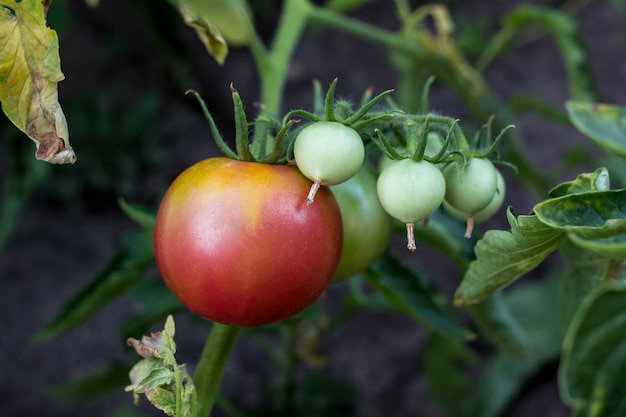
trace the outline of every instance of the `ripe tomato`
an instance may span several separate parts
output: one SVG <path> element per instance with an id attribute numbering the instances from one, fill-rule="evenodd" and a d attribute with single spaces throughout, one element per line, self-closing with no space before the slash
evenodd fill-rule
<path id="1" fill-rule="evenodd" d="M 344 239 L 341 258 L 333 279 L 335 281 L 343 280 L 363 270 L 379 257 L 388 245 L 391 237 L 392 229 L 392 219 L 384 210 L 378 199 L 376 188 L 376 178 L 366 167 L 362 167 L 355 175 L 345 182 L 330 187 L 337 200 L 342 214 Z"/>
<path id="2" fill-rule="evenodd" d="M 154 236 L 156 261 L 166 285 L 183 304 L 197 315 L 220 323 L 243 326 L 261 325 L 281 320 L 303 310 L 319 296 L 331 280 L 340 258 L 343 238 L 341 214 L 337 203 L 328 187 L 321 187 L 315 205 L 307 205 L 302 196 L 309 190 L 310 182 L 293 166 L 241 162 L 225 158 L 212 158 L 200 162 L 185 170 L 170 186 L 157 213 Z"/>

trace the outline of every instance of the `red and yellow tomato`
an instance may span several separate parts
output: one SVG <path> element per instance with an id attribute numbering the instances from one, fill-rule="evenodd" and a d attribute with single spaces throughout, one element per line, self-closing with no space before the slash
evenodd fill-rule
<path id="1" fill-rule="evenodd" d="M 165 283 L 176 297 L 195 314 L 210 320 L 230 325 L 253 326 L 275 322 L 300 312 L 318 298 L 332 278 L 340 259 L 343 236 L 341 213 L 331 190 L 322 186 L 316 197 L 315 204 L 306 205 L 306 197 L 312 183 L 300 173 L 296 167 L 284 165 L 269 165 L 237 161 L 226 158 L 210 158 L 189 167 L 170 185 L 157 213 L 154 237 L 156 261 Z"/>

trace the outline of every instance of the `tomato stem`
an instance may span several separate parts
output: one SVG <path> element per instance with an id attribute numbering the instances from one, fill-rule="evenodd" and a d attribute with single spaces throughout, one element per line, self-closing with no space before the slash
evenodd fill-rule
<path id="1" fill-rule="evenodd" d="M 412 252 L 416 250 L 416 243 L 414 235 L 414 223 L 406 223 L 407 237 L 407 248 Z"/>
<path id="2" fill-rule="evenodd" d="M 311 205 L 314 201 L 314 198 L 321 186 L 321 181 L 320 179 L 316 179 L 313 183 L 310 189 L 307 199 L 307 205 Z"/>
<path id="3" fill-rule="evenodd" d="M 203 351 L 194 376 L 194 383 L 196 390 L 198 402 L 197 413 L 197 417 L 206 417 L 210 416 L 213 406 L 216 400 L 222 378 L 241 328 L 234 326 L 226 325 L 218 323 L 214 323 L 210 334 Z"/>
<path id="4" fill-rule="evenodd" d="M 466 231 L 464 235 L 465 238 L 471 238 L 474 226 L 474 214 L 470 213 L 467 217 Z"/>

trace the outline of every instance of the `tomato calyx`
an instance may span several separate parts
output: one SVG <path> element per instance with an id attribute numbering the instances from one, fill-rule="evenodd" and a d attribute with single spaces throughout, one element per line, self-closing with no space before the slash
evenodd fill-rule
<path id="1" fill-rule="evenodd" d="M 292 118 L 305 118 L 312 122 L 327 121 L 331 121 L 338 122 L 357 131 L 360 131 L 371 124 L 387 116 L 393 112 L 387 111 L 379 114 L 371 115 L 370 112 L 382 99 L 386 97 L 394 91 L 393 89 L 386 90 L 371 99 L 372 90 L 368 89 L 362 98 L 357 109 L 353 110 L 348 102 L 343 100 L 335 101 L 335 94 L 338 78 L 334 78 L 324 96 L 319 80 L 314 82 L 314 92 L 313 113 L 302 109 L 295 109 L 286 114 L 283 119 L 283 123 Z"/>
<path id="2" fill-rule="evenodd" d="M 250 130 L 243 102 L 240 95 L 231 82 L 230 86 L 234 109 L 235 135 L 235 151 L 230 147 L 223 138 L 213 118 L 200 94 L 193 90 L 186 90 L 187 95 L 193 94 L 200 105 L 204 115 L 209 124 L 212 135 L 219 149 L 229 158 L 245 162 L 255 162 L 267 164 L 281 164 L 287 162 L 287 151 L 286 140 L 289 130 L 296 120 L 286 120 L 282 123 L 264 112 L 258 115 L 254 123 L 254 133 L 252 141 L 249 140 Z"/>

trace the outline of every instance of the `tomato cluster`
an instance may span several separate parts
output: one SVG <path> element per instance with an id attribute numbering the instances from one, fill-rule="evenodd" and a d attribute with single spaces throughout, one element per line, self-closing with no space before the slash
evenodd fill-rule
<path id="1" fill-rule="evenodd" d="M 257 163 L 252 151 L 267 148 L 267 131 L 256 132 L 263 145 L 248 144 L 248 126 L 244 115 L 237 126 L 237 154 L 225 148 L 228 158 L 209 158 L 189 167 L 174 180 L 164 197 L 157 213 L 154 235 L 156 261 L 166 285 L 189 310 L 209 320 L 236 326 L 255 326 L 275 322 L 296 314 L 316 300 L 332 280 L 339 281 L 364 270 L 381 255 L 389 244 L 393 217 L 407 224 L 408 249 L 414 250 L 413 225 L 426 219 L 442 205 L 453 216 L 468 221 L 468 236 L 475 221 L 484 221 L 497 211 L 504 199 L 504 183 L 501 175 L 485 157 L 443 158 L 447 143 L 436 133 L 418 141 L 415 128 L 406 144 L 388 152 L 393 158 L 381 158 L 378 178 L 364 165 L 365 155 L 364 137 L 354 126 L 357 116 L 349 123 L 337 120 L 332 109 L 327 109 L 330 120 L 317 119 L 315 115 L 307 114 L 313 121 L 299 129 L 288 146 L 294 156 L 292 165 L 280 159 L 283 141 L 293 120 L 283 126 L 271 142 L 274 149 Z M 234 90 L 235 111 L 243 112 L 243 106 Z M 218 137 L 218 145 L 225 146 L 224 141 Z"/>

